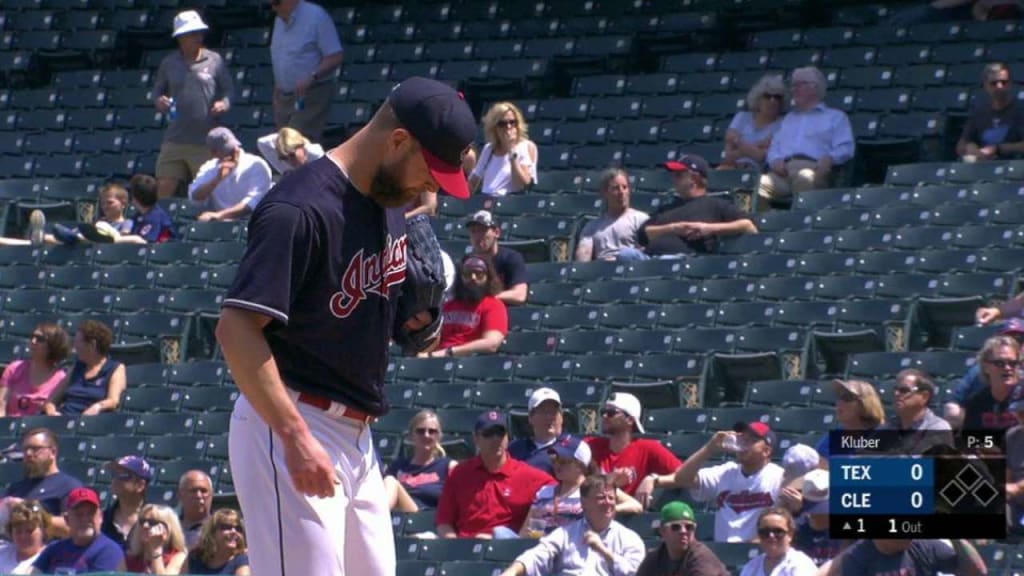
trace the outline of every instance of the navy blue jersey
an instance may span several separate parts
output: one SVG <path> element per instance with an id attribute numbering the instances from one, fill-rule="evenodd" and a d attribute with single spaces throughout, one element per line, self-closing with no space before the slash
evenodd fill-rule
<path id="1" fill-rule="evenodd" d="M 133 219 L 132 229 L 133 233 L 141 237 L 149 243 L 161 243 L 176 238 L 176 231 L 172 220 L 169 214 L 159 205 L 154 205 L 152 209 L 145 214 L 137 213 Z"/>
<path id="2" fill-rule="evenodd" d="M 406 267 L 405 219 L 402 208 L 386 209 L 359 192 L 332 159 L 324 157 L 286 175 L 258 205 L 248 223 L 248 248 L 222 306 L 254 311 L 272 318 L 263 331 L 285 384 L 292 389 L 329 398 L 376 416 L 387 412 L 388 406 L 383 391 L 389 344 Z"/>

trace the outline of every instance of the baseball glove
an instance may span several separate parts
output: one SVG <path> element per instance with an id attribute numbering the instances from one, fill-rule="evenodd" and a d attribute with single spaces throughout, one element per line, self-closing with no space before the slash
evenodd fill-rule
<path id="1" fill-rule="evenodd" d="M 399 300 L 393 337 L 407 355 L 414 355 L 428 348 L 440 334 L 442 325 L 441 309 L 446 287 L 441 249 L 426 216 L 417 216 L 407 221 L 406 277 L 402 287 L 402 294 Z M 431 315 L 431 323 L 419 330 L 411 331 L 405 327 L 405 322 L 422 311 L 429 311 Z"/>

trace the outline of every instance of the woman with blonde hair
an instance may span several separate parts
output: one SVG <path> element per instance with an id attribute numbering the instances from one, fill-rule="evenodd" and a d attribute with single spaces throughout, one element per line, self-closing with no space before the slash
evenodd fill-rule
<path id="1" fill-rule="evenodd" d="M 187 556 L 187 550 L 183 531 L 177 516 L 171 508 L 156 504 L 148 504 L 141 509 L 139 520 L 130 535 L 128 552 L 125 559 L 126 571 L 135 573 L 176 575 L 181 573 Z"/>
<path id="2" fill-rule="evenodd" d="M 779 129 L 787 107 L 785 84 L 781 76 L 770 74 L 762 77 L 750 90 L 746 98 L 746 109 L 735 114 L 725 135 L 725 152 L 723 162 L 719 165 L 719 169 L 749 168 L 762 168 L 765 164 L 767 152 L 773 137 Z"/>
<path id="3" fill-rule="evenodd" d="M 442 445 L 443 432 L 440 420 L 436 413 L 430 410 L 422 410 L 410 419 L 407 434 L 407 438 L 413 449 L 412 455 L 398 458 L 385 470 L 385 486 L 390 509 L 405 512 L 415 512 L 419 510 L 436 508 L 449 473 L 458 463 L 447 456 Z"/>
<path id="4" fill-rule="evenodd" d="M 261 154 L 278 173 L 283 174 L 322 157 L 325 153 L 323 148 L 320 144 L 312 143 L 298 130 L 287 126 L 282 128 L 278 132 L 266 135 L 258 139 L 257 144 Z"/>
<path id="5" fill-rule="evenodd" d="M 836 395 L 836 420 L 841 430 L 858 431 L 867 431 L 874 430 L 885 421 L 885 411 L 880 397 L 874 386 L 869 382 L 857 380 L 837 380 L 833 381 L 832 385 Z M 828 434 L 826 434 L 816 447 L 820 457 L 819 464 L 820 468 L 828 469 L 828 459 L 831 454 Z"/>
<path id="6" fill-rule="evenodd" d="M 187 574 L 218 574 L 247 575 L 251 574 L 247 552 L 244 526 L 240 513 L 231 509 L 218 509 L 204 522 L 198 545 L 188 554 Z"/>
<path id="7" fill-rule="evenodd" d="M 6 527 L 6 532 L 10 542 L 0 545 L 0 574 L 30 574 L 34 562 L 51 537 L 51 516 L 36 500 L 23 500 L 11 506 Z"/>
<path id="8" fill-rule="evenodd" d="M 528 139 L 528 126 L 522 113 L 512 102 L 500 102 L 493 105 L 483 118 L 482 123 L 487 142 L 480 154 L 476 165 L 468 179 L 471 190 L 480 189 L 483 194 L 493 196 L 504 196 L 511 193 L 521 192 L 536 182 L 538 154 L 536 145 Z"/>

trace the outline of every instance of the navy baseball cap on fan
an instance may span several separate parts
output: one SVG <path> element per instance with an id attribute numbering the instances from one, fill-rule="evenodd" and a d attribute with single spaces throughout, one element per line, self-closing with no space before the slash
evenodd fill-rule
<path id="1" fill-rule="evenodd" d="M 768 425 L 761 422 L 753 422 L 749 423 L 743 422 L 738 422 L 733 426 L 733 431 L 740 433 L 747 432 L 759 438 L 764 440 L 771 446 L 776 446 L 776 438 L 775 434 Z"/>
<path id="2" fill-rule="evenodd" d="M 479 416 L 475 424 L 474 431 L 477 433 L 485 433 L 496 429 L 507 430 L 505 415 L 497 411 L 488 411 Z"/>
<path id="3" fill-rule="evenodd" d="M 476 121 L 463 96 L 445 83 L 422 77 L 410 77 L 394 87 L 387 100 L 399 121 L 420 143 L 423 156 L 431 173 L 440 187 L 452 196 L 462 199 L 468 198 L 470 194 L 468 183 L 462 168 L 462 157 L 476 136 Z"/>
<path id="4" fill-rule="evenodd" d="M 709 171 L 709 166 L 706 160 L 700 156 L 689 154 L 685 154 L 676 161 L 669 161 L 664 164 L 665 168 L 673 172 L 695 172 L 706 178 Z"/>

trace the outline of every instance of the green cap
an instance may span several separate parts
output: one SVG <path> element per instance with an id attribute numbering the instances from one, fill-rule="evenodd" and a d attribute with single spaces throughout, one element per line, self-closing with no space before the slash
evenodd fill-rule
<path id="1" fill-rule="evenodd" d="M 671 522 L 682 520 L 695 521 L 695 516 L 691 507 L 686 503 L 678 501 L 672 501 L 663 506 L 660 513 L 662 523 Z"/>

